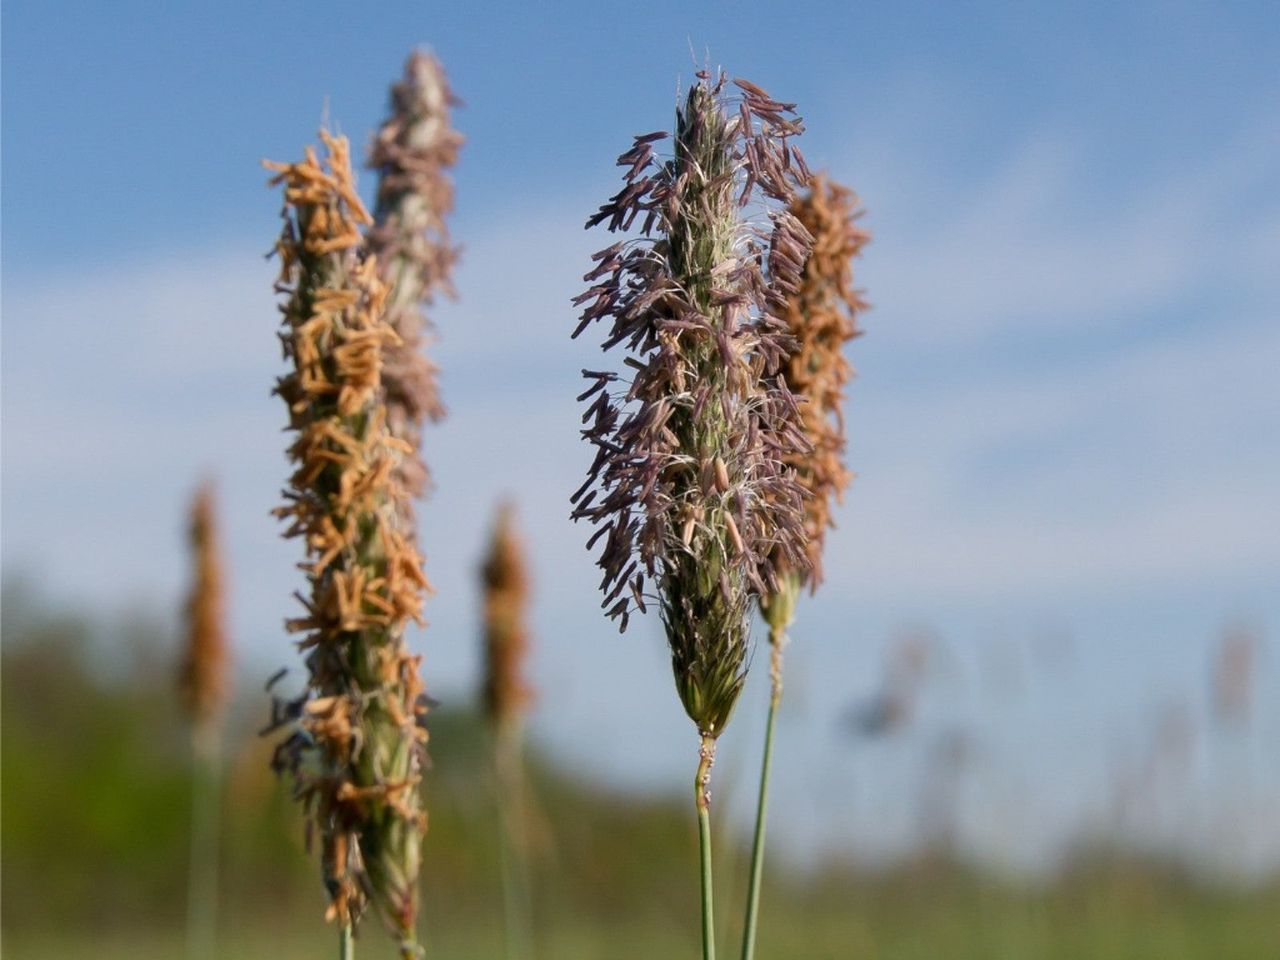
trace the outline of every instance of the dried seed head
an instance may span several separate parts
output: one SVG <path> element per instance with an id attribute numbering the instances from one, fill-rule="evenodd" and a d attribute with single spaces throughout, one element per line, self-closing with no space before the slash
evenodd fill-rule
<path id="1" fill-rule="evenodd" d="M 522 543 L 515 529 L 513 505 L 504 502 L 499 510 L 488 554 L 481 571 L 484 593 L 485 676 L 482 695 L 485 709 L 490 719 L 498 729 L 516 727 L 532 698 L 532 692 L 524 676 L 523 670 L 529 647 L 527 616 L 530 587 Z"/>
<path id="2" fill-rule="evenodd" d="M 426 825 L 418 791 L 426 734 L 420 720 L 425 709 L 418 658 L 408 653 L 402 634 L 408 620 L 420 620 L 426 582 L 419 555 L 399 525 L 404 494 L 396 469 L 410 448 L 389 432 L 381 391 L 381 359 L 384 346 L 398 341 L 386 318 L 386 289 L 373 258 L 361 256 L 360 226 L 371 222 L 354 189 L 347 140 L 320 132 L 328 154 L 322 162 L 312 147 L 300 163 L 267 165 L 285 192 L 284 227 L 276 249 L 281 262 L 282 340 L 290 371 L 277 382 L 276 393 L 286 401 L 293 438 L 289 453 L 295 468 L 277 515 L 289 523 L 284 535 L 304 540 L 310 595 L 300 598 L 306 613 L 287 624 L 307 652 L 308 687 L 299 699 L 275 706 L 272 729 L 286 727 L 289 733 L 276 749 L 273 766 L 293 774 L 296 794 L 321 837 L 323 875 L 331 897 L 327 916 L 344 924 L 356 922 L 369 899 L 407 948 L 413 943 L 420 836 Z"/>
<path id="3" fill-rule="evenodd" d="M 185 606 L 187 641 L 180 669 L 179 688 L 184 706 L 196 729 L 217 725 L 225 708 L 229 692 L 228 673 L 230 654 L 224 623 L 224 585 L 222 563 L 216 528 L 213 488 L 211 483 L 205 483 L 198 489 L 191 505 L 189 532 L 194 564 L 192 586 Z"/>
<path id="4" fill-rule="evenodd" d="M 1223 635 L 1214 656 L 1212 679 L 1212 704 L 1216 720 L 1225 724 L 1248 725 L 1256 693 L 1258 659 L 1263 639 L 1255 632 L 1242 625 L 1229 627 Z"/>
<path id="5" fill-rule="evenodd" d="M 852 477 L 843 460 L 846 442 L 842 404 L 845 398 L 844 387 L 854 372 L 843 351 L 844 344 L 860 334 L 856 318 L 867 306 L 853 285 L 852 261 L 871 237 L 856 223 L 861 214 L 854 192 L 820 175 L 812 180 L 809 190 L 792 204 L 792 212 L 814 237 L 812 251 L 805 265 L 801 286 L 788 299 L 785 317 L 796 346 L 783 369 L 790 393 L 801 399 L 802 425 L 811 451 L 786 458 L 805 491 L 805 522 L 809 568 L 798 571 L 801 580 L 815 590 L 822 579 L 822 556 L 827 528 L 833 526 L 832 505 L 840 500 Z"/>
<path id="6" fill-rule="evenodd" d="M 584 308 L 575 337 L 597 320 L 610 321 L 603 349 L 623 348 L 630 381 L 611 371 L 588 371 L 583 435 L 597 450 L 587 481 L 573 496 L 573 517 L 597 526 L 587 546 L 605 540 L 599 557 L 605 606 L 624 630 L 632 607 L 645 610 L 644 579 L 655 580 L 681 702 L 704 736 L 717 737 L 727 721 L 745 676 L 750 596 L 772 589 L 779 568 L 805 565 L 802 493 L 783 461 L 805 449 L 796 405 L 781 380 L 779 366 L 793 345 L 782 317 L 787 297 L 795 291 L 810 242 L 809 233 L 787 209 L 807 168 L 789 140 L 803 130 L 791 104 L 779 103 L 747 81 L 735 81 L 741 94 L 729 96 L 724 75 L 714 78 L 703 72 L 677 113 L 672 157 L 661 161 L 654 152 L 664 133 L 641 135 L 617 163 L 626 168 L 623 188 L 587 222 L 626 231 L 639 222 L 639 237 L 601 250 L 585 279 L 592 285 L 574 301 Z"/>
<path id="7" fill-rule="evenodd" d="M 425 313 L 439 291 L 453 297 L 451 276 L 459 251 L 451 242 L 446 222 L 454 203 L 453 186 L 447 172 L 455 163 L 463 138 L 450 125 L 450 109 L 459 104 L 438 61 L 428 53 L 416 50 L 406 62 L 403 79 L 391 88 L 391 114 L 374 136 L 367 163 L 379 176 L 374 222 L 367 235 L 368 250 L 378 259 L 380 275 L 389 288 L 386 319 L 400 339 L 385 350 L 382 378 L 386 398 L 387 424 L 393 436 L 409 441 L 415 452 L 405 457 L 399 469 L 401 481 L 412 498 L 423 495 L 428 479 L 428 470 L 416 453 L 423 420 L 439 421 L 446 413 L 439 396 L 436 366 L 421 352 L 432 338 L 432 327 Z"/>

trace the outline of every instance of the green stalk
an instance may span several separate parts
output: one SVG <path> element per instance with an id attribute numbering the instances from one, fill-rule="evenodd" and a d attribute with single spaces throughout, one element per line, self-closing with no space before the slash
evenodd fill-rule
<path id="1" fill-rule="evenodd" d="M 703 960 L 714 960 L 715 952 L 713 909 L 713 891 L 709 780 L 715 752 L 715 739 L 704 734 L 701 741 L 700 759 L 695 780 L 695 802 L 697 810 L 699 827 Z"/>
<path id="2" fill-rule="evenodd" d="M 772 752 L 777 712 L 782 693 L 782 659 L 783 629 L 778 626 L 770 626 L 771 659 L 771 691 L 767 719 L 751 863 L 749 888 L 744 928 L 742 954 L 743 960 L 752 960 L 754 954 L 763 868 L 768 798 Z"/>
<path id="3" fill-rule="evenodd" d="M 353 960 L 354 954 L 354 943 L 353 928 L 351 924 L 342 924 L 340 931 L 340 960 Z"/>
<path id="4" fill-rule="evenodd" d="M 192 960 L 212 960 L 216 955 L 216 913 L 218 890 L 219 757 L 220 747 L 218 731 L 212 723 L 200 723 L 193 729 L 192 804 L 191 838 L 188 897 L 188 957 Z"/>
<path id="5" fill-rule="evenodd" d="M 501 868 L 506 939 L 506 953 L 508 960 L 528 960 L 532 955 L 532 915 L 525 831 L 522 826 L 525 814 L 520 732 L 516 729 L 500 729 L 495 733 L 494 750 L 499 828 L 499 851 Z"/>

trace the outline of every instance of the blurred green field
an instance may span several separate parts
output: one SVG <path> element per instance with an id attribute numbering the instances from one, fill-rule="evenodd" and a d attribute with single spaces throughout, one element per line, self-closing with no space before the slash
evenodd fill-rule
<path id="1" fill-rule="evenodd" d="M 183 955 L 189 804 L 184 731 L 177 721 L 163 632 L 140 621 L 121 630 L 132 658 L 103 660 L 94 632 L 82 622 L 35 613 L 10 593 L 5 602 L 0 802 L 3 806 L 2 918 L 5 956 L 18 960 L 156 960 Z M 1214 886 L 1170 865 L 1119 860 L 1100 850 L 1043 886 L 1015 885 L 936 855 L 878 873 L 838 863 L 809 874 L 785 873 L 777 856 L 766 892 L 758 956 L 766 958 L 883 958 L 887 960 L 1069 960 L 1121 958 L 1247 960 L 1280 957 L 1280 880 L 1248 890 Z M 547 758 L 531 757 L 531 837 L 537 956 L 562 960 L 695 956 L 698 942 L 694 824 L 680 797 L 631 797 L 566 775 Z M 278 960 L 335 955 L 336 933 L 321 923 L 323 901 L 293 807 L 267 769 L 268 744 L 254 735 L 251 722 L 266 708 L 260 693 L 249 690 L 227 752 L 219 956 Z M 470 713 L 454 710 L 433 714 L 423 925 L 429 955 L 456 960 L 504 957 L 493 794 L 483 728 Z M 723 956 L 736 956 L 746 851 L 727 841 L 720 844 L 718 904 Z M 372 918 L 366 924 L 357 956 L 388 956 Z"/>

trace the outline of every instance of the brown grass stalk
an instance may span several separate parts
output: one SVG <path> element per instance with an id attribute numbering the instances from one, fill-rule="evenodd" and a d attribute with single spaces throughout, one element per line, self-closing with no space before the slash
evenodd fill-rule
<path id="1" fill-rule="evenodd" d="M 223 563 L 217 534 L 213 485 L 207 481 L 199 487 L 191 503 L 188 532 L 193 564 L 192 583 L 185 606 L 186 636 L 179 673 L 179 695 L 192 729 L 192 807 L 188 897 L 188 957 L 192 960 L 211 960 L 216 954 L 218 883 L 221 741 L 224 716 L 229 697 L 230 652 L 225 624 Z"/>
<path id="2" fill-rule="evenodd" d="M 507 950 L 508 957 L 515 960 L 532 955 L 532 913 L 529 871 L 527 788 L 523 752 L 523 718 L 534 696 L 525 674 L 530 640 L 528 620 L 530 581 L 524 547 L 516 529 L 514 505 L 509 502 L 501 503 L 482 570 L 485 665 L 481 699 L 492 733 Z"/>
<path id="3" fill-rule="evenodd" d="M 399 341 L 386 316 L 387 290 L 374 257 L 364 254 L 360 229 L 372 221 L 355 191 L 347 140 L 321 131 L 326 157 L 309 147 L 300 163 L 267 163 L 285 192 L 284 225 L 279 244 L 282 341 L 289 369 L 275 387 L 287 407 L 293 439 L 288 451 L 295 468 L 277 515 L 289 523 L 284 535 L 304 541 L 308 594 L 299 596 L 305 614 L 287 623 L 306 655 L 307 687 L 300 698 L 277 706 L 276 723 L 289 731 L 273 757 L 277 769 L 292 772 L 296 797 L 310 816 L 309 834 L 320 838 L 322 874 L 330 897 L 326 917 L 352 929 L 371 901 L 408 956 L 417 952 L 415 928 L 421 835 L 427 822 L 418 792 L 427 734 L 421 722 L 427 707 L 416 656 L 409 654 L 403 635 L 408 621 L 420 621 L 426 582 L 419 554 L 401 524 L 405 493 L 397 470 L 412 448 L 389 431 L 381 381 L 383 350 Z"/>
<path id="4" fill-rule="evenodd" d="M 753 959 L 761 889 L 769 786 L 776 719 L 783 688 L 783 653 L 799 597 L 806 583 L 814 591 L 822 580 L 822 560 L 827 530 L 834 525 L 832 511 L 853 476 L 843 461 L 846 445 L 843 411 L 844 387 L 854 372 L 843 351 L 846 343 L 859 334 L 856 317 L 867 306 L 853 285 L 852 262 L 870 237 L 856 222 L 860 215 L 854 193 L 819 174 L 811 180 L 807 191 L 793 200 L 790 209 L 814 240 L 798 286 L 786 300 L 785 319 L 794 344 L 783 370 L 787 390 L 799 400 L 805 449 L 791 451 L 784 460 L 804 493 L 805 566 L 793 566 L 780 556 L 774 588 L 757 594 L 759 605 L 770 630 L 770 689 L 743 938 L 742 960 Z"/>

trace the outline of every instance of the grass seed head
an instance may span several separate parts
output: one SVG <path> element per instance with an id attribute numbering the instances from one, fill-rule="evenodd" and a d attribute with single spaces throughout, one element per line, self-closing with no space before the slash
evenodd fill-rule
<path id="1" fill-rule="evenodd" d="M 530 584 L 522 542 L 515 528 L 514 507 L 509 503 L 503 503 L 499 510 L 488 553 L 481 572 L 484 591 L 485 667 L 483 695 L 484 708 L 497 729 L 508 729 L 518 726 L 522 714 L 532 700 L 532 692 L 524 675 L 524 667 L 529 648 L 528 611 Z"/>
<path id="2" fill-rule="evenodd" d="M 458 104 L 440 62 L 426 52 L 416 51 L 408 58 L 402 80 L 391 87 L 390 114 L 374 136 L 367 163 L 379 176 L 374 222 L 367 235 L 368 249 L 377 257 L 380 275 L 389 288 L 386 318 L 400 340 L 385 349 L 382 379 L 386 398 L 387 422 L 392 434 L 409 442 L 415 451 L 405 457 L 400 467 L 401 481 L 412 497 L 422 496 L 429 478 L 426 467 L 417 454 L 420 429 L 425 420 L 439 421 L 446 414 L 438 391 L 437 367 L 422 351 L 432 337 L 432 327 L 425 312 L 440 292 L 453 296 L 451 276 L 459 251 L 451 242 L 446 220 L 454 205 L 454 189 L 447 171 L 455 164 L 463 137 L 450 126 L 450 110 Z"/>
<path id="3" fill-rule="evenodd" d="M 797 405 L 780 377 L 780 366 L 793 346 L 783 318 L 787 297 L 795 293 L 812 238 L 788 208 L 808 172 L 792 141 L 803 129 L 792 105 L 776 101 L 750 82 L 738 80 L 731 95 L 724 76 L 700 72 L 677 113 L 671 156 L 662 160 L 655 149 L 666 133 L 640 135 L 617 163 L 626 169 L 623 188 L 587 222 L 623 232 L 639 224 L 638 236 L 596 253 L 587 288 L 574 302 L 584 308 L 575 337 L 597 320 L 609 322 L 603 349 L 623 351 L 630 380 L 613 371 L 586 371 L 584 436 L 597 450 L 587 481 L 575 494 L 573 516 L 597 527 L 588 545 L 599 543 L 605 608 L 624 630 L 632 609 L 646 609 L 645 582 L 655 583 L 681 701 L 703 737 L 717 737 L 727 722 L 745 677 L 751 596 L 774 589 L 780 569 L 805 565 L 802 493 L 785 460 L 805 450 Z"/>
<path id="4" fill-rule="evenodd" d="M 390 432 L 381 391 L 382 350 L 399 339 L 386 318 L 387 289 L 373 257 L 362 255 L 360 228 L 372 221 L 354 189 L 347 139 L 321 132 L 326 157 L 309 147 L 303 162 L 267 165 L 285 194 L 284 224 L 279 243 L 282 341 L 289 368 L 275 388 L 287 405 L 294 470 L 277 515 L 288 524 L 284 534 L 303 541 L 309 593 L 300 597 L 305 613 L 287 623 L 307 655 L 308 685 L 300 698 L 276 706 L 273 726 L 287 731 L 274 756 L 275 767 L 293 773 L 296 794 L 321 839 L 323 876 L 330 895 L 327 917 L 344 924 L 356 922 L 370 900 L 408 950 L 413 942 L 420 838 L 426 824 L 418 793 L 426 736 L 421 720 L 425 702 L 417 657 L 409 654 L 402 635 L 408 620 L 420 620 L 426 582 L 418 553 L 400 525 L 400 505 L 406 496 L 396 470 L 410 448 Z"/>
<path id="5" fill-rule="evenodd" d="M 192 585 L 185 607 L 187 633 L 185 650 L 180 669 L 179 688 L 183 704 L 196 729 L 217 725 L 228 701 L 230 653 L 225 627 L 223 563 L 217 534 L 213 485 L 207 482 L 197 490 L 190 509 L 189 534 L 194 564 Z"/>
<path id="6" fill-rule="evenodd" d="M 861 214 L 854 192 L 820 175 L 813 179 L 807 192 L 792 203 L 792 212 L 813 236 L 813 246 L 799 288 L 788 298 L 785 316 L 796 345 L 783 368 L 789 391 L 801 400 L 801 418 L 809 449 L 786 458 L 805 491 L 805 522 L 808 560 L 807 569 L 798 570 L 799 578 L 815 589 L 822 579 L 822 555 L 835 501 L 840 501 L 853 475 L 844 462 L 846 439 L 842 405 L 845 398 L 844 387 L 854 372 L 844 353 L 844 344 L 860 334 L 856 320 L 867 305 L 853 285 L 852 261 L 869 240 L 869 234 L 856 223 Z"/>

